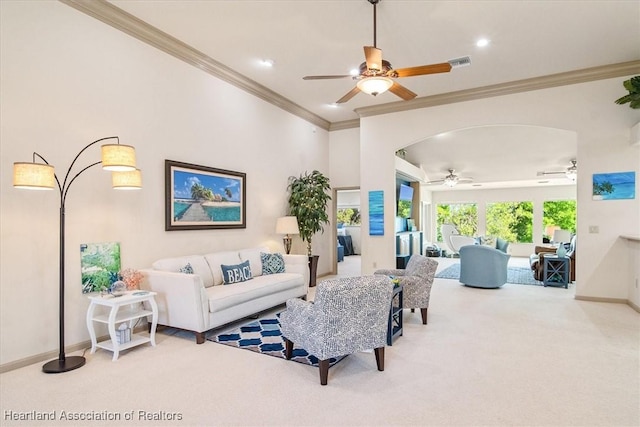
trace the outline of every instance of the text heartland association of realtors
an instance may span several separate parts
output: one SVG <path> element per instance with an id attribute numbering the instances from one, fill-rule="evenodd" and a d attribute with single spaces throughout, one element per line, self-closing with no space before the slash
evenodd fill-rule
<path id="1" fill-rule="evenodd" d="M 181 421 L 183 417 L 182 413 L 177 412 L 133 410 L 122 412 L 106 411 L 67 411 L 63 410 L 59 411 L 21 411 L 5 410 L 3 416 L 4 421 L 54 421 L 58 420 L 67 421 L 129 421 L 133 420 L 142 421 Z"/>

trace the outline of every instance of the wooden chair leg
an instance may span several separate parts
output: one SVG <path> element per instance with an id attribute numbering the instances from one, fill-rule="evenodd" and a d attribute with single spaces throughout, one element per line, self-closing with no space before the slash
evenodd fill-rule
<path id="1" fill-rule="evenodd" d="M 319 361 L 319 365 L 320 381 L 321 385 L 327 385 L 328 376 L 329 364 L 329 359 L 324 359 L 326 360 L 321 360 Z"/>
<path id="2" fill-rule="evenodd" d="M 380 347 L 375 349 L 374 350 L 374 351 L 376 359 L 377 367 L 379 371 L 384 371 L 384 351 L 385 347 Z"/>
<path id="3" fill-rule="evenodd" d="M 205 333 L 203 332 L 195 332 L 196 342 L 198 344 L 203 344 L 205 341 Z"/>
<path id="4" fill-rule="evenodd" d="M 427 308 L 421 308 L 422 323 L 425 325 L 427 324 Z"/>
<path id="5" fill-rule="evenodd" d="M 293 342 L 285 338 L 285 358 L 288 360 L 290 360 L 292 356 L 293 344 Z"/>

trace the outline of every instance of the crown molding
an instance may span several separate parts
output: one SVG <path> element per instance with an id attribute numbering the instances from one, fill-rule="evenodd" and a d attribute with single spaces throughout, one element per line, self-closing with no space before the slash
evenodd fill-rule
<path id="1" fill-rule="evenodd" d="M 58 0 L 61 2 L 77 10 L 101 21 L 133 37 L 204 71 L 257 97 L 297 116 L 323 129 L 328 131 L 330 127 L 330 122 L 304 108 L 264 86 L 248 78 L 181 41 L 141 20 L 123 10 L 104 0 Z"/>
<path id="2" fill-rule="evenodd" d="M 375 106 L 358 108 L 354 111 L 361 117 L 365 117 L 398 112 L 441 105 L 500 96 L 561 86 L 631 75 L 640 73 L 640 60 L 594 67 L 504 83 L 476 88 L 418 98 L 413 100 L 388 103 Z"/>
<path id="3" fill-rule="evenodd" d="M 329 131 L 345 130 L 346 129 L 356 128 L 360 127 L 360 120 L 358 119 L 352 119 L 354 120 L 349 120 L 337 122 L 333 122 L 330 124 Z"/>

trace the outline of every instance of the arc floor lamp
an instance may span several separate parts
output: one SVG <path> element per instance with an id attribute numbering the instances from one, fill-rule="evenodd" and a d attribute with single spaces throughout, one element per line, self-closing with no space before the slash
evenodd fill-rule
<path id="1" fill-rule="evenodd" d="M 47 162 L 41 155 L 35 152 L 31 163 L 18 162 L 14 163 L 13 174 L 13 184 L 16 189 L 50 190 L 55 189 L 56 183 L 60 194 L 59 275 L 59 354 L 58 359 L 50 361 L 43 365 L 43 373 L 61 373 L 76 369 L 85 364 L 85 358 L 81 356 L 65 356 L 64 328 L 65 252 L 65 204 L 69 189 L 73 183 L 82 173 L 96 165 L 101 164 L 104 170 L 112 171 L 112 184 L 114 189 L 141 189 L 141 171 L 136 168 L 135 149 L 131 146 L 120 144 L 118 136 L 112 136 L 99 139 L 88 144 L 77 154 L 69 166 L 62 182 L 55 173 L 54 167 Z M 71 177 L 73 168 L 82 153 L 92 146 L 100 142 L 113 139 L 118 142 L 114 144 L 104 144 L 101 148 L 101 160 L 91 164 L 81 169 Z M 36 156 L 44 162 L 36 164 Z"/>

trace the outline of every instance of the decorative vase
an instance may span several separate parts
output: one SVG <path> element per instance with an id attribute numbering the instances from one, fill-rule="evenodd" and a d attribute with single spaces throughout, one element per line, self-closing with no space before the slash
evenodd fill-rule
<path id="1" fill-rule="evenodd" d="M 127 289 L 125 282 L 121 281 L 117 281 L 112 284 L 112 285 L 110 289 L 110 293 L 115 297 L 117 297 L 121 296 L 125 294 Z"/>
<path id="2" fill-rule="evenodd" d="M 566 255 L 566 250 L 563 243 L 560 243 L 556 251 L 556 255 L 560 258 L 564 258 Z"/>

